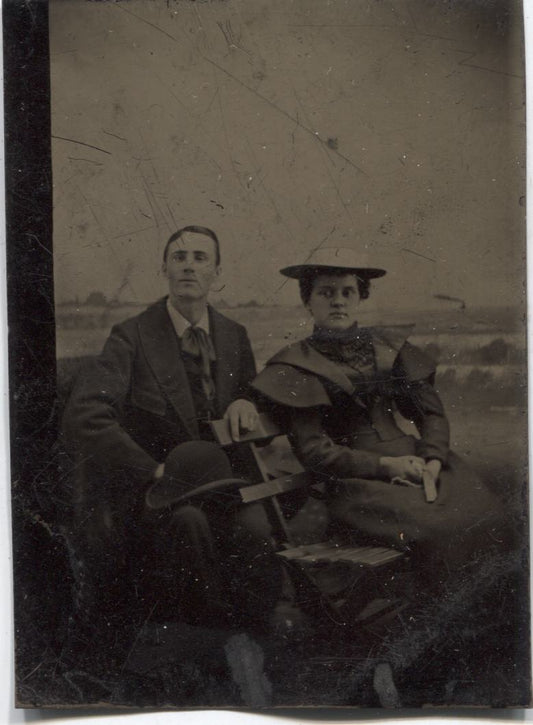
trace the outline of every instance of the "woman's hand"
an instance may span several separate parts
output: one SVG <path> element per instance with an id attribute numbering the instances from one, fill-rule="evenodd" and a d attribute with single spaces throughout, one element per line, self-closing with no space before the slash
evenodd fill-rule
<path id="1" fill-rule="evenodd" d="M 426 465 L 424 459 L 413 455 L 414 456 L 384 457 L 380 458 L 380 465 L 386 476 L 389 480 L 396 478 L 404 479 L 419 483 L 422 479 L 422 474 Z"/>

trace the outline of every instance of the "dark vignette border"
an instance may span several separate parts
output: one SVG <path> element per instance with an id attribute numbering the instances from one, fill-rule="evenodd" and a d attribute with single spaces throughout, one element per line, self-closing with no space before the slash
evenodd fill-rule
<path id="1" fill-rule="evenodd" d="M 6 0 L 3 7 L 4 38 L 5 150 L 8 296 L 10 397 L 12 420 L 12 468 L 14 481 L 20 479 L 31 464 L 27 455 L 49 423 L 50 412 L 55 393 L 50 384 L 55 374 L 55 345 L 52 240 L 52 205 L 50 91 L 48 37 L 48 8 L 46 0 Z"/>
<path id="2" fill-rule="evenodd" d="M 61 572 L 64 555 L 48 524 L 52 508 L 50 490 L 56 480 L 52 451 L 57 429 L 54 405 L 56 399 L 54 298 L 53 293 L 51 143 L 48 25 L 48 5 L 46 0 L 4 0 L 3 5 L 6 215 L 8 320 L 9 330 L 10 434 L 11 470 L 16 662 L 18 679 L 41 659 L 55 636 L 62 600 L 53 593 L 60 579 L 51 572 Z"/>

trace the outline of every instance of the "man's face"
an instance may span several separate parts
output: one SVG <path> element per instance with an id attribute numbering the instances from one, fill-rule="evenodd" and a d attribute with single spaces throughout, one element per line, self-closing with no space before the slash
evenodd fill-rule
<path id="1" fill-rule="evenodd" d="M 169 281 L 169 290 L 171 302 L 179 304 L 180 300 L 189 301 L 206 299 L 215 279 L 220 274 L 220 268 L 216 263 L 216 253 L 215 242 L 208 236 L 199 233 L 185 232 L 180 238 L 171 243 L 168 249 L 166 261 L 163 265 L 163 272 Z"/>
<path id="2" fill-rule="evenodd" d="M 317 327 L 333 330 L 343 330 L 348 328 L 356 322 L 358 309 L 360 301 L 360 297 L 356 276 L 349 274 L 340 276 L 324 274 L 319 276 L 315 281 L 309 301 L 306 306 L 312 315 Z"/>

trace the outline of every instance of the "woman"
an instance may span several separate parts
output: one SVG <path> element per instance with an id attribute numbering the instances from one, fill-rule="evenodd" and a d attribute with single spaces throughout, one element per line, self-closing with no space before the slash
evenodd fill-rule
<path id="1" fill-rule="evenodd" d="M 385 275 L 384 269 L 363 267 L 350 249 L 320 249 L 306 263 L 280 270 L 285 276 L 299 280 L 301 299 L 314 320 L 313 334 L 305 340 L 290 345 L 271 358 L 252 386 L 271 404 L 287 426 L 292 446 L 304 467 L 326 483 L 327 500 L 334 530 L 350 541 L 385 544 L 409 551 L 424 588 L 450 588 L 461 574 L 468 575 L 469 564 L 486 561 L 505 545 L 499 504 L 472 471 L 449 449 L 449 426 L 441 401 L 433 386 L 435 370 L 432 360 L 406 340 L 411 326 L 362 328 L 356 323 L 359 304 L 369 296 L 370 280 Z M 419 438 L 404 432 L 398 423 L 398 413 L 417 427 Z"/>

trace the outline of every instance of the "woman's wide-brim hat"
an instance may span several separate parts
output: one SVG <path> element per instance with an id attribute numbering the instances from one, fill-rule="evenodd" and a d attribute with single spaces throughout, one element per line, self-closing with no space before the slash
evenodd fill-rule
<path id="1" fill-rule="evenodd" d="M 304 263 L 286 267 L 280 270 L 281 274 L 294 279 L 299 279 L 315 272 L 322 272 L 326 274 L 330 271 L 344 271 L 348 274 L 354 274 L 358 277 L 368 279 L 381 277 L 386 274 L 386 270 L 376 266 L 368 265 L 365 253 L 357 252 L 349 248 L 337 247 L 323 247 L 314 251 Z"/>

